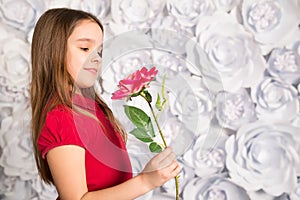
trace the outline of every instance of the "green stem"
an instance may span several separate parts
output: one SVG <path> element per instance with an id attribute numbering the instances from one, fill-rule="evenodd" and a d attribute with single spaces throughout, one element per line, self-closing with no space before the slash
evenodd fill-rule
<path id="1" fill-rule="evenodd" d="M 164 148 L 168 147 L 167 146 L 164 136 L 162 132 L 156 116 L 154 112 L 153 108 L 151 104 L 152 103 L 148 101 L 146 97 L 143 93 L 140 93 L 140 94 L 147 102 L 149 106 L 154 119 L 155 123 L 157 127 L 162 140 L 164 145 Z M 176 195 L 176 200 L 179 200 L 179 180 L 178 182 L 179 176 L 177 176 L 179 175 L 175 176 L 174 181 L 175 179 Z"/>
<path id="2" fill-rule="evenodd" d="M 154 118 L 156 124 L 159 131 L 159 133 L 163 142 L 165 149 L 167 146 L 164 136 L 162 132 L 159 124 L 155 115 L 154 111 L 150 102 L 148 102 L 148 104 L 150 108 L 152 114 Z"/>

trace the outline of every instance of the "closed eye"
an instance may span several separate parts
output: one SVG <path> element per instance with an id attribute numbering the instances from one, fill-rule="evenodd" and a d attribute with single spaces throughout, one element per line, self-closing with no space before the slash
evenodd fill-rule
<path id="1" fill-rule="evenodd" d="M 89 48 L 79 48 L 82 50 L 86 52 L 87 51 L 89 51 Z"/>

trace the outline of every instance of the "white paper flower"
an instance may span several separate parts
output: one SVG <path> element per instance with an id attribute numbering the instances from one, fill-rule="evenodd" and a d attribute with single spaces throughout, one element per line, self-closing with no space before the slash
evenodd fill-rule
<path id="1" fill-rule="evenodd" d="M 245 89 L 242 89 L 235 93 L 221 92 L 217 94 L 216 99 L 216 116 L 220 125 L 226 128 L 233 129 L 231 130 L 236 130 L 242 125 L 256 120 L 256 115 L 254 105 L 249 95 Z"/>
<path id="2" fill-rule="evenodd" d="M 112 58 L 112 60 L 110 60 L 110 63 L 104 64 L 101 75 L 103 79 L 103 85 L 105 90 L 111 94 L 116 88 L 117 83 L 125 77 L 144 66 L 147 66 L 147 64 L 152 63 L 151 60 L 151 54 L 150 52 L 146 50 L 142 50 L 132 51 L 128 50 L 128 52 L 124 51 L 123 54 L 120 54 L 119 57 Z M 109 49 L 106 53 L 110 52 L 110 50 Z"/>
<path id="3" fill-rule="evenodd" d="M 113 25 L 116 33 L 123 31 L 118 28 L 130 30 L 139 29 L 149 29 L 149 26 L 152 22 L 155 17 L 161 12 L 164 7 L 165 2 L 160 0 L 141 0 L 137 1 L 133 0 L 111 0 L 111 13 L 113 20 L 117 23 Z"/>
<path id="4" fill-rule="evenodd" d="M 70 7 L 86 11 L 87 12 L 91 13 L 97 17 L 102 20 L 107 16 L 110 10 L 110 5 L 111 1 L 109 0 L 94 1 L 76 0 L 71 0 L 69 8 Z"/>
<path id="5" fill-rule="evenodd" d="M 193 34 L 192 30 L 182 26 L 179 24 L 174 16 L 169 16 L 159 15 L 152 24 L 151 27 L 151 38 L 153 39 L 154 47 L 157 49 L 162 49 L 171 53 L 176 54 L 184 54 L 185 52 L 185 48 L 184 48 L 187 41 L 188 40 L 193 36 Z"/>
<path id="6" fill-rule="evenodd" d="M 269 124 L 258 121 L 254 123 L 242 126 L 235 135 L 230 136 L 226 143 L 226 151 L 227 155 L 226 160 L 226 166 L 229 171 L 230 176 L 234 182 L 240 185 L 247 190 L 254 191 L 263 190 L 269 194 L 276 196 L 278 196 L 284 193 L 289 193 L 293 191 L 297 183 L 297 176 L 300 172 L 300 139 L 299 129 L 288 124 Z"/>
<path id="7" fill-rule="evenodd" d="M 13 115 L 6 117 L 6 119 L 2 121 L 0 133 L 4 141 L 2 145 L 2 154 L 0 158 L 0 165 L 4 167 L 4 173 L 8 176 L 19 176 L 23 180 L 27 180 L 31 179 L 36 176 L 37 176 L 37 172 L 33 155 L 33 151 L 31 138 L 29 126 L 30 119 L 29 115 L 28 110 L 24 110 L 24 104 L 20 105 L 14 105 L 17 107 L 21 107 L 17 110 L 14 110 Z"/>
<path id="8" fill-rule="evenodd" d="M 242 14 L 243 18 L 244 26 L 254 34 L 255 39 L 261 47 L 264 55 L 268 54 L 272 48 L 281 47 L 294 41 L 297 37 L 298 27 L 300 20 L 300 11 L 299 13 L 300 5 L 297 0 L 288 0 L 290 1 L 282 0 L 244 0 L 242 6 Z"/>
<path id="9" fill-rule="evenodd" d="M 204 200 L 250 200 L 245 190 L 232 182 L 227 178 L 223 177 L 220 175 L 216 175 L 211 177 L 203 178 L 204 179 L 198 178 L 199 177 L 193 179 L 188 183 L 183 192 L 183 199 L 188 199 L 193 200 L 191 199 Z"/>
<path id="10" fill-rule="evenodd" d="M 260 83 L 258 87 L 253 89 L 252 94 L 251 94 L 256 104 L 256 111 L 258 118 L 270 121 L 289 121 L 295 118 L 299 110 L 299 102 L 298 93 L 295 87 L 291 85 L 274 78 L 269 77 L 265 77 L 265 79 Z"/>
<path id="11" fill-rule="evenodd" d="M 23 100 L 24 98 L 28 97 L 29 75 L 30 71 L 30 67 L 29 63 L 30 55 L 29 45 L 22 40 L 18 38 L 7 38 L 1 41 L 0 52 L 0 100 L 4 102 L 10 102 Z"/>
<path id="12" fill-rule="evenodd" d="M 37 200 L 43 200 L 56 199 L 58 195 L 57 191 L 56 190 L 55 186 L 46 184 L 44 181 L 43 182 L 39 176 L 37 176 L 37 177 L 31 180 L 30 181 L 31 185 L 33 190 L 36 191 L 37 195 Z"/>
<path id="13" fill-rule="evenodd" d="M 185 163 L 190 166 L 194 169 L 196 175 L 200 177 L 205 177 L 220 172 L 224 169 L 226 156 L 224 147 L 226 136 L 221 133 L 215 132 L 211 134 L 200 135 L 193 146 L 184 154 L 183 158 Z"/>
<path id="14" fill-rule="evenodd" d="M 270 56 L 268 60 L 268 70 L 271 75 L 279 78 L 285 82 L 292 84 L 299 83 L 300 79 L 300 55 L 297 51 L 290 49 L 284 48 L 282 49 L 275 49 L 272 51 Z"/>
<path id="15" fill-rule="evenodd" d="M 196 25 L 200 17 L 205 15 L 209 15 L 213 13 L 216 9 L 214 4 L 212 1 L 208 0 L 191 0 L 193 1 L 187 0 L 167 0 L 167 4 L 166 7 L 170 15 L 174 16 L 181 25 L 184 26 L 191 27 Z"/>
<path id="16" fill-rule="evenodd" d="M 167 117 L 166 121 L 162 122 L 159 119 L 159 123 L 161 124 L 162 131 L 164 135 L 165 139 L 166 142 L 168 146 L 171 146 L 174 152 L 177 156 L 181 156 L 183 154 L 190 148 L 193 143 L 196 136 L 191 130 L 187 129 L 187 127 L 176 117 L 169 115 L 165 116 Z M 159 134 L 157 140 L 161 143 L 162 143 Z"/>
<path id="17" fill-rule="evenodd" d="M 44 7 L 44 2 L 39 0 L 1 0 L 0 3 L 1 4 L 0 11 L 0 15 L 4 23 L 5 23 L 23 31 L 26 33 L 33 28 L 34 25 L 36 21 L 42 12 L 44 12 L 45 6 Z"/>
<path id="18" fill-rule="evenodd" d="M 169 93 L 170 109 L 173 114 L 178 116 L 181 121 L 185 124 L 185 126 L 197 135 L 204 132 L 209 128 L 211 119 L 214 111 L 213 100 L 213 96 L 208 89 L 201 78 L 194 76 L 192 76 L 188 73 L 182 73 L 177 76 L 172 79 L 174 80 L 167 79 L 166 82 L 169 86 L 171 84 Z"/>
<path id="19" fill-rule="evenodd" d="M 204 81 L 207 83 L 208 87 L 216 91 L 225 90 L 225 91 L 234 92 L 238 90 L 242 87 L 249 87 L 257 84 L 262 79 L 264 70 L 266 66 L 265 61 L 257 45 L 253 40 L 252 36 L 239 24 L 235 20 L 232 16 L 224 12 L 218 12 L 211 16 L 202 17 L 197 24 L 196 35 L 198 43 L 193 45 L 187 45 L 187 53 L 193 55 L 187 57 L 194 57 L 195 65 L 199 67 L 202 73 Z"/>
<path id="20" fill-rule="evenodd" d="M 17 177 L 9 177 L 4 181 L 12 187 L 10 188 L 3 193 L 1 195 L 1 199 L 8 200 L 14 200 L 18 199 L 23 200 L 32 199 L 34 194 L 30 187 L 30 183 L 28 181 L 24 181 Z"/>

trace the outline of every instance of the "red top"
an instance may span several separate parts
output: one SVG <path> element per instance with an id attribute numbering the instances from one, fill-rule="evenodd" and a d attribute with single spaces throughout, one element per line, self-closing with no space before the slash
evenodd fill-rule
<path id="1" fill-rule="evenodd" d="M 47 113 L 46 120 L 38 140 L 38 147 L 42 154 L 43 159 L 49 150 L 56 147 L 66 145 L 76 145 L 85 149 L 85 156 L 86 178 L 88 191 L 93 191 L 114 186 L 132 178 L 132 171 L 130 161 L 125 144 L 120 134 L 114 130 L 110 122 L 96 101 L 76 94 L 73 98 L 73 106 L 76 106 L 95 115 L 104 127 L 102 128 L 98 121 L 86 115 L 75 113 L 63 106 L 59 106 Z"/>

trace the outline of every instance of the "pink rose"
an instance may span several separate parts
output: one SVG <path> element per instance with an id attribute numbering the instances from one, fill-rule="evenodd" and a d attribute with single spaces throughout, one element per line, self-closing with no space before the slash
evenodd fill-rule
<path id="1" fill-rule="evenodd" d="M 158 72 L 155 67 L 151 68 L 148 72 L 147 68 L 144 67 L 140 70 L 138 70 L 134 73 L 130 75 L 126 78 L 120 81 L 119 82 L 118 86 L 120 90 L 115 91 L 112 96 L 111 99 L 122 99 L 126 97 L 128 98 L 132 96 L 134 94 L 138 93 L 149 86 L 149 84 L 154 78 Z"/>

